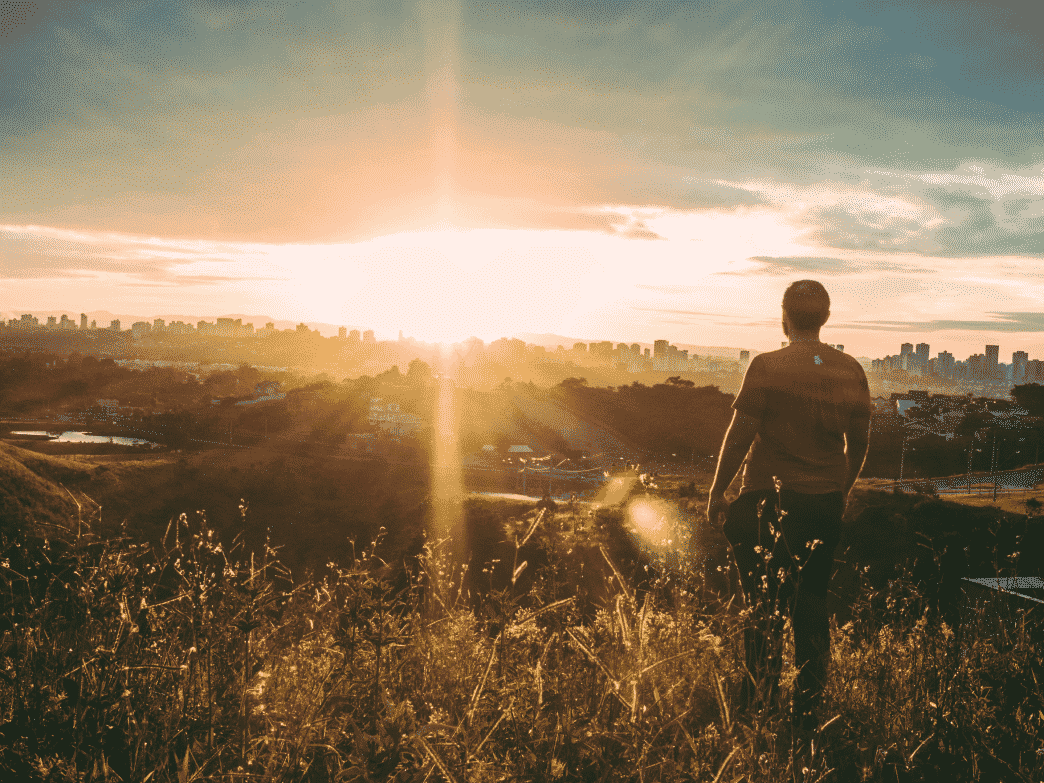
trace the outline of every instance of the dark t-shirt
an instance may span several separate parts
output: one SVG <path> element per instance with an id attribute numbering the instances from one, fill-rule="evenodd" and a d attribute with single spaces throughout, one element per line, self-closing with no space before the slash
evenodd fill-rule
<path id="1" fill-rule="evenodd" d="M 783 488 L 810 494 L 843 491 L 847 476 L 845 434 L 854 413 L 868 414 L 873 408 L 864 370 L 854 358 L 823 343 L 799 341 L 779 350 L 757 355 L 751 361 L 733 408 L 743 414 L 761 420 L 759 431 L 746 458 L 741 492 L 759 489 L 774 489 L 777 477 Z"/>

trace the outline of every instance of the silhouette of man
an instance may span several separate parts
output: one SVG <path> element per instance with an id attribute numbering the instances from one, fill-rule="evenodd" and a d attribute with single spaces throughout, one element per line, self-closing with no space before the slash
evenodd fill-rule
<path id="1" fill-rule="evenodd" d="M 865 373 L 855 358 L 819 342 L 819 332 L 829 315 L 830 299 L 821 283 L 803 279 L 788 286 L 782 301 L 783 329 L 790 343 L 784 348 L 753 357 L 733 405 L 734 415 L 722 446 L 707 509 L 712 524 L 722 523 L 738 568 L 745 600 L 752 611 L 752 627 L 746 628 L 744 642 L 747 670 L 738 698 L 740 709 L 756 709 L 777 704 L 782 660 L 782 626 L 785 614 L 791 615 L 798 672 L 791 718 L 796 732 L 814 731 L 829 659 L 830 638 L 826 599 L 842 518 L 849 494 L 865 462 L 872 405 Z M 724 495 L 743 462 L 744 468 L 741 493 L 730 505 Z"/>

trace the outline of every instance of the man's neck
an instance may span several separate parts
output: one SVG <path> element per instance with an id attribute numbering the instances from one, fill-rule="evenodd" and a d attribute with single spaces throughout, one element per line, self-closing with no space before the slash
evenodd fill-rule
<path id="1" fill-rule="evenodd" d="M 820 342 L 818 333 L 813 335 L 794 335 L 789 338 L 789 343 L 804 342 L 812 342 L 816 343 Z"/>

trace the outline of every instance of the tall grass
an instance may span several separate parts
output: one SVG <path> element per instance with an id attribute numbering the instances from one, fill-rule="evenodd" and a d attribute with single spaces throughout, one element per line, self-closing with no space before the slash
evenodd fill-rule
<path id="1" fill-rule="evenodd" d="M 877 592 L 864 575 L 852 622 L 833 630 L 833 659 L 821 723 L 811 748 L 794 748 L 783 710 L 738 714 L 733 697 L 744 671 L 742 634 L 751 617 L 734 602 L 712 603 L 698 570 L 635 590 L 604 548 L 606 591 L 594 618 L 585 618 L 566 578 L 573 546 L 594 536 L 593 520 L 536 513 L 508 529 L 516 553 L 507 586 L 471 595 L 463 569 L 451 562 L 446 542 L 430 541 L 421 558 L 404 572 L 381 561 L 381 539 L 303 583 L 292 584 L 270 544 L 250 553 L 239 540 L 222 544 L 200 515 L 175 519 L 158 547 L 81 531 L 55 541 L 18 535 L 0 540 L 0 587 L 3 597 L 0 655 L 0 778 L 23 781 L 435 781 L 556 780 L 562 781 L 1039 780 L 1044 772 L 1044 671 L 1039 612 L 1004 596 L 965 606 L 956 623 L 948 625 L 907 571 Z M 544 550 L 543 564 L 523 592 L 521 576 L 531 567 L 518 553 L 535 542 Z M 792 644 L 785 644 L 782 702 L 790 701 L 794 679 Z"/>

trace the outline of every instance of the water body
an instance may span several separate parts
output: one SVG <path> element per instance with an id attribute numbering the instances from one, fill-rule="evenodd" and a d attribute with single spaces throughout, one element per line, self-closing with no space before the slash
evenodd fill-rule
<path id="1" fill-rule="evenodd" d="M 110 443 L 118 445 L 158 448 L 161 445 L 147 440 L 131 437 L 96 435 L 80 431 L 67 431 L 55 436 L 45 431 L 11 431 L 10 436 L 23 436 L 46 437 L 48 442 L 61 443 Z"/>

